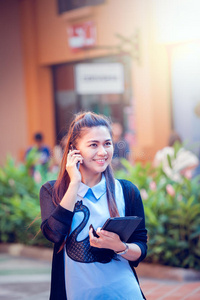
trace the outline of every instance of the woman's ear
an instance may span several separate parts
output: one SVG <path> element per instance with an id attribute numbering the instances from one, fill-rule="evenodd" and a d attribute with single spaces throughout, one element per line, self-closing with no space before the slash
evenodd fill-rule
<path id="1" fill-rule="evenodd" d="M 70 144 L 70 148 L 69 146 L 70 150 L 76 150 L 76 147 L 74 145 Z"/>

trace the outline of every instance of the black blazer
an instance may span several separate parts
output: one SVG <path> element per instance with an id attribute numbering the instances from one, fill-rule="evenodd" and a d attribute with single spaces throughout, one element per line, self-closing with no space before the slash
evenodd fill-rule
<path id="1" fill-rule="evenodd" d="M 49 240 L 54 243 L 54 247 L 52 263 L 51 282 L 50 300 L 67 300 L 65 287 L 64 268 L 64 250 L 59 251 L 60 247 L 69 231 L 74 213 L 59 205 L 57 206 L 54 205 L 52 199 L 53 187 L 56 181 L 49 181 L 42 186 L 40 192 L 40 201 L 42 222 L 41 229 L 45 237 Z M 142 253 L 140 257 L 137 261 L 128 261 L 135 275 L 138 282 L 139 283 L 134 267 L 138 266 L 139 262 L 145 258 L 147 253 L 147 231 L 145 227 L 145 219 L 143 205 L 139 190 L 136 186 L 129 181 L 125 180 L 119 180 L 122 186 L 125 200 L 125 216 L 137 216 L 142 217 L 142 220 L 127 242 L 137 244 L 140 248 Z M 142 294 L 145 300 L 143 293 Z"/>

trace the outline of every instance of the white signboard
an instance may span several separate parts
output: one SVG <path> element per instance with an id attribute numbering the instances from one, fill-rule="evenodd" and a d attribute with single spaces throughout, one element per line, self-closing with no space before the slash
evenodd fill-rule
<path id="1" fill-rule="evenodd" d="M 124 72 L 123 65 L 119 63 L 110 63 L 86 64 L 77 64 L 75 68 L 75 74 L 76 90 L 78 94 L 122 94 L 124 91 Z"/>

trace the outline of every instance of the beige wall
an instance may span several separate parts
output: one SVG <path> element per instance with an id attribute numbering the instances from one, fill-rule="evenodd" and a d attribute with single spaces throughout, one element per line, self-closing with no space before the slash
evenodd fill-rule
<path id="1" fill-rule="evenodd" d="M 53 84 L 51 66 L 44 66 L 38 62 L 38 47 L 39 49 L 38 30 L 40 33 L 40 28 L 38 28 L 38 23 L 36 10 L 37 6 L 36 0 L 20 0 L 21 33 L 22 33 L 23 58 L 25 77 L 25 91 L 27 106 L 27 110 L 28 120 L 27 124 L 28 128 L 28 140 L 29 144 L 33 143 L 33 137 L 36 132 L 40 131 L 44 136 L 44 143 L 48 144 L 51 148 L 55 142 L 54 100 L 53 97 Z M 43 13 L 45 19 L 45 8 Z"/>
<path id="2" fill-rule="evenodd" d="M 25 149 L 27 142 L 27 127 L 26 110 L 24 86 L 24 78 L 22 58 L 22 52 L 20 36 L 19 11 L 18 1 L 12 0 L 8 0 L 6 1 L 0 1 L 0 76 L 0 124 L 1 136 L 0 159 L 1 165 L 5 160 L 6 154 L 9 153 L 16 157 L 20 154 L 21 149 Z"/>

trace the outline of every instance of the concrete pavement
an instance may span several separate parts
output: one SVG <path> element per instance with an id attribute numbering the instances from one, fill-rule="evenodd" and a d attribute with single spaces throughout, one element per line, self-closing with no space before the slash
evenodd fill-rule
<path id="1" fill-rule="evenodd" d="M 17 257 L 6 254 L 0 254 L 0 300 L 23 300 L 27 299 L 32 300 L 47 300 L 49 295 L 50 283 L 50 270 L 51 266 L 50 262 L 34 259 L 22 257 Z"/>
<path id="2" fill-rule="evenodd" d="M 49 300 L 50 278 L 51 263 L 48 257 L 48 260 L 40 259 L 44 256 L 39 252 L 38 258 L 33 258 L 22 256 L 17 256 L 6 253 L 0 253 L 0 300 Z M 155 279 L 148 277 L 140 277 L 140 281 L 142 289 L 148 300 L 195 300 L 200 299 L 200 281 L 180 281 L 165 279 Z"/>

